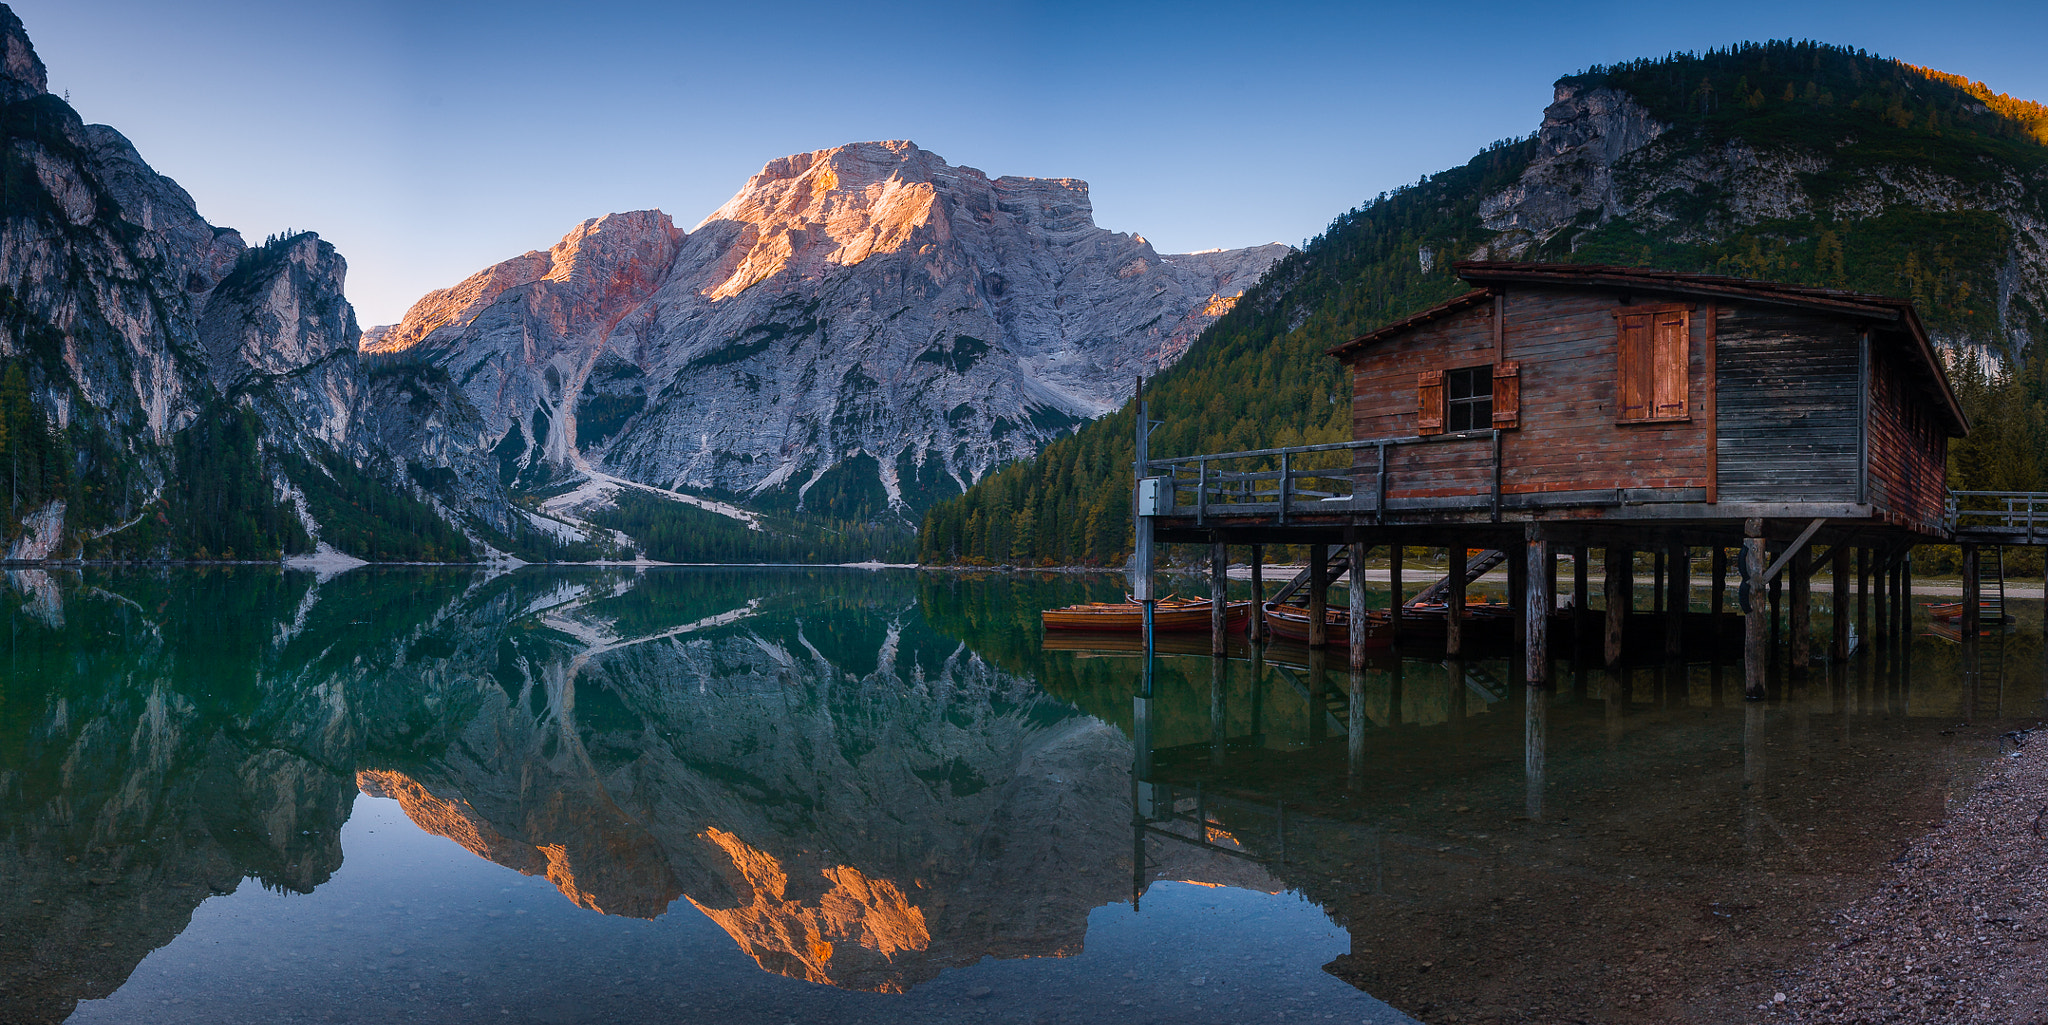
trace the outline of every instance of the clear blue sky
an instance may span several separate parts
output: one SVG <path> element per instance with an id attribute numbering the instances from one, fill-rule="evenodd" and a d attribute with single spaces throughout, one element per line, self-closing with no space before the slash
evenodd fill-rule
<path id="1" fill-rule="evenodd" d="M 52 75 L 86 119 L 120 128 L 156 168 L 186 186 L 209 221 L 238 228 L 253 242 L 287 227 L 317 230 L 350 261 L 349 293 L 365 326 L 396 320 L 416 297 L 508 256 L 550 245 L 579 220 L 605 212 L 656 207 L 691 228 L 772 157 L 860 140 L 908 138 L 952 161 L 997 175 L 1072 176 L 1091 182 L 1098 224 L 1145 235 L 1163 252 L 1302 240 L 1372 195 L 1464 161 L 1489 141 L 1534 131 L 1554 78 L 1592 64 L 1770 38 L 1812 38 L 1866 49 L 1980 79 L 2001 92 L 2048 101 L 2048 4 L 1764 3 L 1113 3 L 591 3 L 212 0 L 12 0 Z"/>

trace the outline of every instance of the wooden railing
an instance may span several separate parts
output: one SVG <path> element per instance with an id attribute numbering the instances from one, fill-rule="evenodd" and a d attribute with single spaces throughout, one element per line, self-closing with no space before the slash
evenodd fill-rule
<path id="1" fill-rule="evenodd" d="M 1490 451 L 1489 475 L 1492 510 L 1498 518 L 1501 492 L 1501 451 L 1499 430 L 1420 437 L 1352 441 L 1150 460 L 1147 474 L 1163 478 L 1171 516 L 1193 515 L 1199 525 L 1212 515 L 1276 514 L 1280 524 L 1305 513 L 1370 511 L 1384 516 L 1390 483 L 1388 452 L 1404 446 L 1455 443 L 1487 445 Z"/>
<path id="2" fill-rule="evenodd" d="M 1950 491 L 1946 502 L 1945 525 L 1950 533 L 1989 535 L 2010 543 L 2031 544 L 2048 543 L 2048 492 Z"/>

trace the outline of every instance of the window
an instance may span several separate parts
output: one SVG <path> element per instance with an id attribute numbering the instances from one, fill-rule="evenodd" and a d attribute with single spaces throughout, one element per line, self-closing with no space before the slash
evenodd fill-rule
<path id="1" fill-rule="evenodd" d="M 1621 422 L 1679 420 L 1689 417 L 1689 307 L 1681 305 L 1647 307 L 1624 307 L 1617 310 L 1617 371 L 1616 418 Z"/>
<path id="2" fill-rule="evenodd" d="M 1446 385 L 1446 428 L 1451 433 L 1492 428 L 1492 366 L 1483 366 L 1448 371 Z"/>
<path id="3" fill-rule="evenodd" d="M 1438 370 L 1421 372 L 1418 379 L 1418 436 L 1496 429 L 1512 429 L 1519 426 L 1519 363 L 1507 362 L 1446 371 Z"/>

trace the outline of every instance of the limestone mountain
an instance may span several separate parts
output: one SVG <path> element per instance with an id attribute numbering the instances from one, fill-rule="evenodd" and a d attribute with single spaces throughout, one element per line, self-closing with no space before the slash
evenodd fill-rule
<path id="1" fill-rule="evenodd" d="M 480 413 L 506 482 L 530 486 L 595 475 L 743 500 L 765 509 L 807 508 L 854 520 L 922 508 L 1120 403 L 1135 376 L 1171 366 L 1197 334 L 1288 249 L 1284 245 L 1162 256 L 1143 238 L 1095 226 L 1086 183 L 1074 179 L 992 178 L 900 141 L 855 144 L 772 160 L 729 201 L 686 233 L 658 210 L 615 214 L 583 222 L 553 248 L 510 259 L 418 301 L 400 324 L 367 333 L 363 350 L 374 359 L 443 369 Z"/>
<path id="2" fill-rule="evenodd" d="M 67 102 L 47 92 L 45 73 L 18 18 L 0 4 L 0 162 L 0 462 L 8 467 L 4 532 L 8 558 L 206 556 L 277 557 L 329 543 L 370 558 L 469 558 L 478 548 L 451 524 L 499 536 L 518 527 L 491 465 L 475 453 L 480 423 L 461 395 L 428 375 L 378 375 L 360 365 L 355 315 L 343 295 L 345 261 L 314 233 L 289 233 L 251 248 L 236 231 L 207 223 L 186 191 L 148 166 L 127 139 L 108 126 L 85 124 Z"/>
<path id="3" fill-rule="evenodd" d="M 1162 457 L 1349 439 L 1348 386 L 1324 350 L 1466 290 L 1450 264 L 1471 257 L 1651 266 L 1910 297 L 1955 362 L 1951 368 L 1974 427 L 1952 450 L 1957 487 L 2016 491 L 2048 485 L 2048 362 L 2039 346 L 2048 339 L 2048 106 L 1997 94 L 1980 83 L 1841 47 L 1776 41 L 1599 68 L 1561 79 L 1534 135 L 1493 145 L 1471 161 L 1346 212 L 1303 251 L 1282 260 L 1181 361 L 1148 387 L 1154 417 L 1167 422 L 1151 436 L 1151 452 Z M 1004 471 L 928 513 L 919 542 L 925 561 L 1118 562 L 1128 553 L 1133 418 L 1127 406 L 1047 448 L 1036 462 Z"/>

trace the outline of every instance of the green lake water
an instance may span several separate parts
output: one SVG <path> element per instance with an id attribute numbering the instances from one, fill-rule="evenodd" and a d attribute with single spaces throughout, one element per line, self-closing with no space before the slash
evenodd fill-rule
<path id="1" fill-rule="evenodd" d="M 1774 681 L 1769 702 L 1742 702 L 1739 669 L 1710 659 L 1609 671 L 1572 663 L 1565 638 L 1553 688 L 1527 692 L 1500 659 L 1385 655 L 1361 671 L 1302 649 L 1166 645 L 1145 691 L 1144 659 L 1120 638 L 1042 638 L 1038 609 L 1121 594 L 1119 578 L 812 569 L 362 569 L 334 576 L 242 566 L 215 570 L 7 570 L 0 598 L 0 1022 L 1385 1022 L 1731 1020 L 1827 938 L 1829 914 L 1869 890 L 1966 792 L 2008 732 L 2044 714 L 2040 603 L 2012 603 L 2017 624 L 1970 663 L 1933 633 Z"/>

